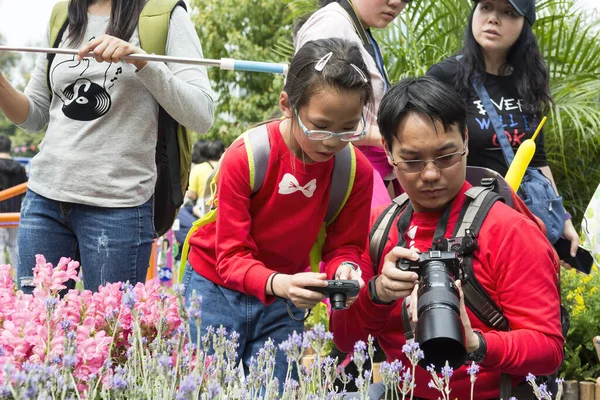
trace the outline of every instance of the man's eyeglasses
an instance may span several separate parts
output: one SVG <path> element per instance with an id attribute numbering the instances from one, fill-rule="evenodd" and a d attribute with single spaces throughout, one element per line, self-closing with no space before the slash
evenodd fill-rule
<path id="1" fill-rule="evenodd" d="M 448 154 L 429 160 L 402 160 L 395 162 L 390 153 L 390 157 L 394 166 L 401 172 L 416 173 L 423 171 L 427 163 L 431 162 L 439 169 L 445 169 L 451 167 L 460 163 L 466 152 L 466 147 L 464 147 L 463 151 Z"/>
<path id="2" fill-rule="evenodd" d="M 296 114 L 299 125 L 307 137 L 311 140 L 326 140 L 332 137 L 336 137 L 343 141 L 347 142 L 356 141 L 362 139 L 366 134 L 366 123 L 364 113 L 361 117 L 362 126 L 362 130 L 350 131 L 343 132 L 339 133 L 335 133 L 330 131 L 322 130 L 309 130 L 302 122 L 297 111 L 298 110 L 294 110 Z M 361 126 L 359 123 L 359 127 Z"/>

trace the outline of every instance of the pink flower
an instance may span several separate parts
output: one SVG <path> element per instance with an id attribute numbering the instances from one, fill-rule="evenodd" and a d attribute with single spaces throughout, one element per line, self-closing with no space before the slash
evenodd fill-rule
<path id="1" fill-rule="evenodd" d="M 39 291 L 59 291 L 67 288 L 64 283 L 70 280 L 79 281 L 78 272 L 79 263 L 68 258 L 62 257 L 56 267 L 57 268 L 53 268 L 51 263 L 47 263 L 44 256 L 38 254 L 36 257 L 36 265 L 33 270 L 34 272 L 34 284 Z"/>

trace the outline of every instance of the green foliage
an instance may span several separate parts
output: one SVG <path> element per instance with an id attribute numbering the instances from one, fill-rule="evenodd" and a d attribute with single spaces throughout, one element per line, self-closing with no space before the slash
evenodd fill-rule
<path id="1" fill-rule="evenodd" d="M 272 50 L 279 41 L 290 37 L 291 26 L 285 22 L 287 14 L 286 5 L 278 0 L 193 0 L 192 4 L 195 9 L 193 19 L 201 41 L 205 57 L 214 59 L 231 58 L 242 60 L 277 62 L 290 62 L 287 58 L 278 55 Z M 278 105 L 279 95 L 283 87 L 283 76 L 270 74 L 224 71 L 217 68 L 209 68 L 209 73 L 217 99 L 217 117 L 212 132 L 218 132 L 217 136 L 223 139 L 227 144 L 253 124 L 267 119 L 279 109 Z"/>
<path id="2" fill-rule="evenodd" d="M 593 337 L 600 334 L 600 297 L 598 291 L 600 287 L 600 271 L 595 267 L 591 274 L 587 276 L 574 270 L 563 270 L 561 278 L 561 286 L 563 303 L 570 313 L 571 319 L 570 328 L 566 338 L 565 351 L 565 359 L 559 374 L 567 379 L 595 381 L 600 374 L 600 362 L 592 342 Z"/>

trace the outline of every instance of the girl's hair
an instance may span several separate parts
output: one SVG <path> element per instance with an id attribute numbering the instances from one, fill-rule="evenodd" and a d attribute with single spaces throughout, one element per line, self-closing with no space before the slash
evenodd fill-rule
<path id="1" fill-rule="evenodd" d="M 144 6 L 145 0 L 112 0 L 112 6 L 109 24 L 106 33 L 126 41 L 129 41 L 138 24 L 139 16 Z M 72 45 L 77 46 L 81 44 L 84 39 L 88 21 L 88 6 L 94 0 L 71 0 L 68 9 L 68 15 L 69 33 L 67 39 Z"/>
<path id="2" fill-rule="evenodd" d="M 286 82 L 283 90 L 287 93 L 290 103 L 298 110 L 308 103 L 312 95 L 322 90 L 332 89 L 343 92 L 356 90 L 361 91 L 365 106 L 371 104 L 373 99 L 373 93 L 370 75 L 364 62 L 358 45 L 347 40 L 336 38 L 322 39 L 307 42 L 296 54 L 290 64 Z M 330 57 L 320 71 L 315 68 L 320 61 L 325 62 L 326 56 Z"/>
<path id="3" fill-rule="evenodd" d="M 530 24 L 525 22 L 518 38 L 509 50 L 506 62 L 500 69 L 501 74 L 505 72 L 512 67 L 512 75 L 519 97 L 525 100 L 527 109 L 532 112 L 539 112 L 543 107 L 552 103 L 548 79 L 548 70 L 541 54 Z M 482 51 L 473 34 L 472 27 L 473 18 L 477 3 L 470 14 L 464 37 L 464 45 L 460 53 L 458 74 L 454 84 L 459 93 L 466 97 L 472 89 L 472 80 L 476 74 L 485 81 L 486 73 L 486 67 Z"/>

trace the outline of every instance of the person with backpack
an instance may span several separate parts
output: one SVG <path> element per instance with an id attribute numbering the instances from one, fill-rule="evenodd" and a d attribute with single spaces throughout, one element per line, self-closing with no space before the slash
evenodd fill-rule
<path id="1" fill-rule="evenodd" d="M 467 124 L 471 139 L 471 150 L 467 160 L 467 165 L 489 168 L 505 176 L 515 154 L 521 143 L 532 137 L 542 118 L 544 109 L 552 103 L 547 69 L 532 29 L 536 19 L 535 0 L 476 0 L 466 26 L 463 47 L 458 54 L 431 67 L 427 73 L 451 85 L 467 100 L 468 110 Z M 542 129 L 536 140 L 536 151 L 518 192 L 535 215 L 546 224 L 548 238 L 554 245 L 561 235 L 571 243 L 571 257 L 575 256 L 579 239 L 569 214 L 565 212 L 562 199 L 558 193 L 547 158 Z"/>
<path id="2" fill-rule="evenodd" d="M 162 203 L 167 193 L 154 188 L 162 187 L 163 155 L 170 147 L 156 146 L 162 136 L 162 143 L 183 140 L 175 150 L 181 155 L 192 153 L 179 133 L 184 126 L 200 133 L 206 133 L 213 123 L 213 99 L 205 67 L 171 63 L 151 63 L 140 60 L 121 61 L 122 56 L 150 52 L 182 57 L 203 57 L 200 43 L 183 1 L 173 0 L 73 0 L 56 4 L 51 18 L 46 45 L 80 50 L 77 56 L 57 54 L 53 57 L 40 56 L 24 93 L 13 87 L 0 75 L 0 109 L 14 123 L 30 133 L 48 127 L 40 151 L 32 160 L 30 179 L 22 210 L 19 231 L 17 281 L 20 289 L 30 293 L 33 288 L 33 270 L 37 254 L 45 255 L 47 261 L 55 265 L 64 257 L 80 260 L 85 288 L 94 291 L 107 282 L 145 282 L 154 235 L 164 233 L 174 220 L 159 228 L 156 223 L 164 216 Z M 186 164 L 182 162 L 182 175 L 187 183 Z M 185 189 L 177 188 L 181 202 Z M 174 176 L 179 186 L 179 169 Z M 93 57 L 84 57 L 90 51 Z"/>
<path id="3" fill-rule="evenodd" d="M 247 372 L 250 360 L 270 338 L 277 346 L 295 331 L 302 332 L 305 309 L 310 309 L 326 297 L 322 293 L 306 287 L 327 287 L 327 279 L 352 279 L 361 284 L 359 269 L 360 255 L 367 237 L 373 174 L 369 161 L 349 143 L 365 137 L 363 108 L 372 102 L 372 89 L 370 76 L 356 44 L 340 39 L 323 39 L 307 43 L 293 57 L 279 102 L 284 118 L 256 127 L 239 138 L 226 150 L 218 168 L 215 208 L 189 234 L 189 258 L 182 277 L 186 302 L 190 303 L 196 294 L 202 296 L 201 328 L 191 319 L 191 337 L 195 340 L 198 328 L 203 335 L 209 326 L 216 328 L 222 325 L 229 333 L 235 331 L 240 334 L 238 354 Z M 274 370 L 281 392 L 286 378 L 287 363 L 284 351 L 277 351 Z M 319 238 L 324 239 L 316 265 L 322 260 L 326 273 L 305 272 L 315 253 L 313 249 Z"/>
<path id="4" fill-rule="evenodd" d="M 11 152 L 12 143 L 9 137 L 1 135 L 0 138 L 0 190 L 5 190 L 18 185 L 22 183 L 27 182 L 28 178 L 24 167 L 17 161 L 12 159 Z M 9 264 L 14 265 L 17 261 L 16 253 L 17 249 L 17 235 L 18 231 L 15 226 L 11 228 L 0 228 L 0 264 Z M 24 195 L 19 195 L 0 202 L 0 213 L 7 213 L 20 212 Z M 5 258 L 5 250 L 7 257 Z"/>
<path id="5" fill-rule="evenodd" d="M 381 135 L 378 130 L 375 113 L 384 94 L 390 86 L 382 54 L 378 44 L 370 29 L 384 29 L 397 18 L 410 0 L 320 0 L 319 9 L 297 25 L 293 40 L 296 52 L 308 41 L 324 38 L 342 38 L 358 44 L 361 48 L 361 53 L 371 76 L 374 93 L 374 112 L 365 109 L 368 125 L 366 137 L 357 144 L 359 148 L 372 164 L 375 172 L 374 179 L 373 206 L 389 203 L 390 199 L 388 190 L 400 195 L 401 189 L 394 177 L 382 147 Z"/>
<path id="6" fill-rule="evenodd" d="M 455 368 L 450 383 L 452 398 L 469 399 L 471 384 L 467 368 L 474 360 L 479 366 L 473 399 L 494 399 L 500 397 L 501 375 L 508 377 L 508 389 L 524 381 L 526 374 L 549 375 L 558 369 L 563 357 L 563 341 L 558 284 L 559 265 L 555 252 L 544 236 L 543 226 L 508 186 L 509 198 L 515 208 L 503 203 L 482 187 L 474 187 L 466 181 L 469 136 L 466 124 L 467 110 L 464 100 L 449 86 L 431 77 L 404 78 L 383 97 L 378 115 L 378 122 L 390 163 L 405 192 L 395 215 L 382 224 L 390 207 L 373 209 L 371 219 L 372 228 L 369 242 L 362 257 L 363 278 L 367 283 L 351 308 L 331 313 L 330 327 L 336 345 L 343 351 L 351 352 L 355 343 L 372 335 L 378 339 L 389 361 L 397 359 L 410 369 L 411 363 L 403 352 L 403 346 L 412 334 L 411 320 L 418 325 L 424 314 L 424 301 L 430 302 L 433 297 L 417 297 L 419 276 L 415 271 L 398 269 L 397 261 L 417 261 L 420 253 L 428 254 L 428 250 L 459 236 L 471 238 L 471 246 L 460 246 L 472 251 L 462 253 L 462 260 L 463 280 L 445 288 L 457 296 L 436 297 L 444 302 L 438 305 L 457 318 L 459 333 L 464 332 L 464 354 L 468 364 Z M 414 373 L 416 385 L 414 395 L 420 399 L 437 399 L 441 394 L 428 386 L 431 374 L 419 365 Z M 371 388 L 370 399 L 384 398 L 385 386 L 377 384 Z M 424 354 L 444 361 L 454 356 L 443 349 L 441 354 Z M 440 331 L 450 333 L 451 321 L 439 321 Z M 423 334 L 416 329 L 416 338 Z M 432 287 L 426 287 L 430 296 Z"/>
<path id="7" fill-rule="evenodd" d="M 204 157 L 204 161 L 193 166 L 190 175 L 190 182 L 187 195 L 191 199 L 196 200 L 192 210 L 195 217 L 198 218 L 202 217 L 203 213 L 203 196 L 211 174 L 225 150 L 225 146 L 222 140 L 215 140 L 207 141 L 202 144 L 201 151 Z"/>

